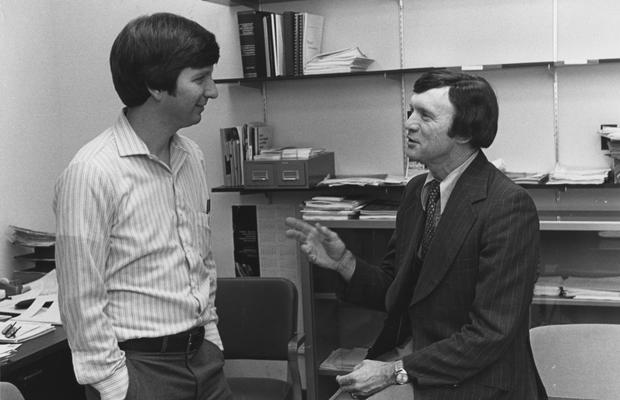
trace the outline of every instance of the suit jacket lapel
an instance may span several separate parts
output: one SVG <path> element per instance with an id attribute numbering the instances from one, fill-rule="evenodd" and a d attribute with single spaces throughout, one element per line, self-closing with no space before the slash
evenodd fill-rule
<path id="1" fill-rule="evenodd" d="M 488 174 L 488 161 L 481 151 L 473 162 L 464 172 L 459 179 L 449 199 L 436 230 L 435 236 L 426 256 L 411 301 L 411 305 L 420 301 L 430 294 L 440 282 L 451 266 L 455 257 L 477 218 L 476 213 L 472 204 L 486 198 Z"/>

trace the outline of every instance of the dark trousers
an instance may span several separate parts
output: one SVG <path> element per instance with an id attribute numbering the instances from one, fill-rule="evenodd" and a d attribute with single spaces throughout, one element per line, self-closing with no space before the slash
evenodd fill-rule
<path id="1" fill-rule="evenodd" d="M 205 340 L 199 349 L 187 352 L 161 353 L 126 351 L 126 362 L 129 378 L 129 387 L 126 400 L 227 400 L 232 399 L 232 395 L 223 373 L 224 358 L 220 349 L 214 344 Z M 99 392 L 90 386 L 86 386 L 86 396 L 88 400 L 100 400 Z"/>

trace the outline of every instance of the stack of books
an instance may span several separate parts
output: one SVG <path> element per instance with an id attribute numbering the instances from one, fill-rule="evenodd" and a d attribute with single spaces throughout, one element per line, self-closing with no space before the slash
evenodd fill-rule
<path id="1" fill-rule="evenodd" d="M 374 60 L 367 57 L 362 53 L 358 47 L 354 47 L 345 49 L 317 55 L 306 64 L 304 70 L 304 75 L 340 73 L 348 73 L 365 71 Z"/>
<path id="2" fill-rule="evenodd" d="M 359 215 L 360 209 L 366 205 L 368 201 L 363 199 L 348 199 L 344 197 L 330 196 L 317 196 L 303 202 L 304 206 L 300 211 L 302 214 L 302 219 L 315 221 L 328 220 L 341 220 L 356 219 Z"/>
<path id="3" fill-rule="evenodd" d="M 249 160 L 253 160 L 262 153 L 264 149 L 268 149 L 272 146 L 273 134 L 273 128 L 261 122 L 250 122 L 238 126 L 223 128 L 220 129 L 220 134 L 222 153 L 224 186 L 235 187 L 244 185 L 244 178 L 243 174 L 245 161 Z"/>
<path id="4" fill-rule="evenodd" d="M 259 78 L 285 76 L 296 76 L 303 75 L 304 66 L 311 58 L 320 53 L 323 33 L 324 17 L 304 12 L 297 12 L 289 11 L 281 13 L 253 10 L 237 12 L 242 63 L 244 78 Z"/>
<path id="5" fill-rule="evenodd" d="M 373 220 L 377 219 L 384 220 L 396 220 L 397 211 L 399 206 L 399 201 L 385 200 L 373 200 L 364 206 L 360 211 L 359 220 Z"/>

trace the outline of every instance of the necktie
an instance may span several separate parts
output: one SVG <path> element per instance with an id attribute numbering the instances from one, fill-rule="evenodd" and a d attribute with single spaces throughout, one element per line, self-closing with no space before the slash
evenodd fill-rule
<path id="1" fill-rule="evenodd" d="M 426 204 L 426 215 L 425 224 L 421 248 L 421 258 L 423 260 L 429 248 L 433 238 L 440 213 L 440 196 L 439 183 L 437 180 L 433 180 L 428 183 L 428 194 Z"/>

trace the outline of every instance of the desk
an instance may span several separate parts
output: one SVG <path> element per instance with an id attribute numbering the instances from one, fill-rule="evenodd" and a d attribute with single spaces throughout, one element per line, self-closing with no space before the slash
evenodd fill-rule
<path id="1" fill-rule="evenodd" d="M 54 331 L 37 338 L 22 343 L 18 350 L 5 365 L 0 366 L 0 379 L 15 384 L 27 400 L 49 399 L 63 399 L 80 400 L 85 399 L 83 388 L 75 381 L 70 353 L 64 328 L 58 325 Z"/>

